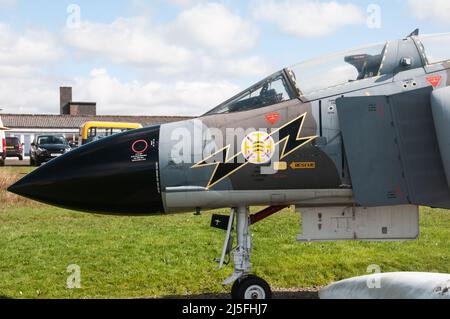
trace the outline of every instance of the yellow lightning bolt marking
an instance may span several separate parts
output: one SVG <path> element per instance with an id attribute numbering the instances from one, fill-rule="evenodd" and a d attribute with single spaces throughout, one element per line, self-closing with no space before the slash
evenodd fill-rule
<path id="1" fill-rule="evenodd" d="M 224 179 L 240 169 L 245 166 L 249 164 L 249 162 L 247 162 L 243 163 L 234 170 L 230 172 L 218 180 L 213 183 L 211 183 L 215 175 L 220 164 L 223 164 L 220 162 L 206 163 L 206 160 L 207 161 L 215 156 L 220 153 L 223 153 L 224 150 L 226 150 L 226 154 L 224 163 L 228 163 L 236 158 L 243 153 L 241 152 L 230 158 L 228 157 L 229 153 L 230 145 L 227 145 L 227 146 L 219 150 L 200 162 L 192 166 L 191 168 L 197 168 L 210 166 L 215 165 L 215 168 L 205 189 L 209 189 Z"/>
<path id="2" fill-rule="evenodd" d="M 231 144 L 229 144 L 191 167 L 192 168 L 198 168 L 210 166 L 215 165 L 215 168 L 212 173 L 207 186 L 206 187 L 208 190 L 215 185 L 221 181 L 244 167 L 250 163 L 248 161 L 242 164 L 235 169 L 231 171 L 213 183 L 211 183 L 217 171 L 220 164 L 225 164 L 230 162 L 243 154 L 240 152 L 232 157 L 229 157 L 229 153 Z M 286 149 L 290 136 L 290 134 L 273 145 L 276 146 L 284 141 L 283 149 L 281 153 L 280 160 L 284 159 L 286 157 L 306 144 L 312 141 L 318 137 L 317 135 L 305 137 L 301 137 L 301 133 L 303 128 L 304 121 L 307 114 L 307 111 L 305 113 L 285 124 L 281 127 L 275 130 L 269 135 L 272 136 L 277 133 L 284 128 L 292 123 L 301 119 L 301 123 L 296 137 L 296 141 L 305 140 L 304 142 L 286 153 Z M 222 153 L 226 149 L 225 162 L 218 162 L 206 163 L 209 159 L 214 158 L 217 154 Z"/>
<path id="3" fill-rule="evenodd" d="M 287 126 L 300 119 L 302 119 L 301 122 L 298 132 L 297 131 L 296 141 L 302 140 L 306 141 L 291 150 L 287 153 L 286 154 L 286 149 L 290 136 L 290 135 L 287 136 L 275 144 L 276 145 L 280 144 L 281 142 L 285 142 L 284 145 L 283 150 L 280 157 L 280 160 L 282 160 L 286 157 L 306 144 L 312 141 L 318 137 L 317 135 L 305 137 L 301 137 L 301 134 L 307 113 L 306 111 L 305 113 L 287 123 L 270 134 L 271 136 L 277 133 L 281 130 Z"/>

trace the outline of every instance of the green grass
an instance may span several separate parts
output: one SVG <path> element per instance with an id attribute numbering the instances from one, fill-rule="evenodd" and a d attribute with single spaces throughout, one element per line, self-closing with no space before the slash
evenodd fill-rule
<path id="1" fill-rule="evenodd" d="M 82 214 L 43 206 L 39 208 L 16 208 L 0 211 L 0 295 L 9 298 L 118 298 L 180 295 L 228 291 L 221 287 L 221 281 L 232 272 L 230 265 L 224 272 L 219 272 L 212 258 L 219 256 L 224 232 L 208 228 L 210 213 L 195 217 L 191 214 L 150 217 L 113 217 Z M 344 242 L 328 243 L 296 243 L 295 238 L 299 228 L 299 216 L 289 210 L 274 216 L 254 226 L 254 251 L 253 260 L 255 273 L 267 279 L 274 287 L 304 287 L 321 286 L 336 280 L 364 274 L 368 265 L 379 264 L 384 272 L 393 271 L 414 271 L 449 272 L 449 249 L 450 223 L 447 211 L 422 209 L 421 217 L 422 235 L 418 241 L 389 243 Z M 67 267 L 70 263 L 81 266 L 82 289 L 66 290 Z"/>
<path id="2" fill-rule="evenodd" d="M 213 258 L 220 255 L 225 232 L 209 227 L 211 211 L 199 216 L 188 214 L 148 217 L 115 217 L 84 214 L 33 203 L 5 193 L 4 188 L 0 184 L 0 198 L 7 199 L 7 204 L 0 207 L 0 297 L 13 298 L 131 298 L 154 297 L 221 292 L 228 292 L 228 288 L 222 288 L 221 283 L 232 271 L 231 265 L 219 272 Z M 356 242 L 298 243 L 295 238 L 300 228 L 300 217 L 291 210 L 286 210 L 252 226 L 254 237 L 253 272 L 269 281 L 274 288 L 301 288 L 322 286 L 337 280 L 365 274 L 369 264 L 378 264 L 383 272 L 398 271 L 450 272 L 449 260 L 450 216 L 447 210 L 421 208 L 421 237 L 415 241 L 386 243 Z M 74 263 L 81 267 L 81 289 L 66 289 L 67 266 Z M 19 177 L 26 168 L 1 168 L 0 176 L 6 184 Z"/>

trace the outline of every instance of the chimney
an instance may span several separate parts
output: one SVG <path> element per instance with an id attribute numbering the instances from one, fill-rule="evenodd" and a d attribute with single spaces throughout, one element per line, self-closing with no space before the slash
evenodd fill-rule
<path id="1" fill-rule="evenodd" d="M 72 87 L 60 87 L 60 115 L 69 115 L 70 113 L 70 104 L 72 101 Z"/>

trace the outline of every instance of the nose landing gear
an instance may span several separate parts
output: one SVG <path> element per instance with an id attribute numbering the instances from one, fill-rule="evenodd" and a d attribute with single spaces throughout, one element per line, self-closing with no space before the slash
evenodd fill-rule
<path id="1" fill-rule="evenodd" d="M 226 255 L 232 254 L 234 267 L 234 271 L 232 275 L 223 282 L 224 286 L 234 283 L 231 290 L 231 295 L 233 299 L 271 299 L 272 295 L 271 289 L 268 283 L 261 278 L 250 274 L 251 268 L 251 263 L 252 239 L 250 231 L 250 225 L 267 217 L 285 208 L 287 206 L 274 206 L 266 209 L 257 214 L 249 216 L 249 208 L 245 206 L 236 208 L 232 208 L 228 225 L 227 232 L 220 262 L 219 269 L 223 267 Z M 234 221 L 234 215 L 236 215 L 236 228 L 237 246 L 232 250 L 232 240 L 231 232 Z"/>

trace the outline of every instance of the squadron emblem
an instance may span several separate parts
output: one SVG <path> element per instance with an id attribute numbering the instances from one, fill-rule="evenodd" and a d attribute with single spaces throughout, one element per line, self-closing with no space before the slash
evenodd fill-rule
<path id="1" fill-rule="evenodd" d="M 268 133 L 261 131 L 257 131 L 249 134 L 245 137 L 242 143 L 241 150 L 243 155 L 247 161 L 253 164 L 263 164 L 267 163 L 271 160 L 273 155 L 275 151 L 275 144 L 274 140 Z"/>

